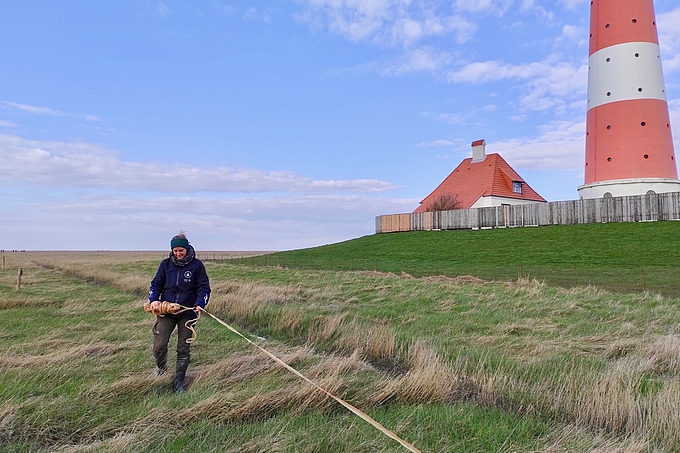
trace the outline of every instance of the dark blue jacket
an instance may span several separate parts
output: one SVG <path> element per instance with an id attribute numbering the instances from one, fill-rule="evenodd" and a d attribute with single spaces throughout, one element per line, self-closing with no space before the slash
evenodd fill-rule
<path id="1" fill-rule="evenodd" d="M 149 293 L 149 301 L 165 301 L 179 304 L 185 307 L 205 306 L 208 302 L 211 291 L 209 280 L 205 267 L 201 261 L 196 258 L 183 267 L 176 266 L 170 258 L 166 258 L 160 264 L 156 274 L 151 283 Z M 184 311 L 177 316 L 182 317 L 196 317 L 195 311 Z"/>

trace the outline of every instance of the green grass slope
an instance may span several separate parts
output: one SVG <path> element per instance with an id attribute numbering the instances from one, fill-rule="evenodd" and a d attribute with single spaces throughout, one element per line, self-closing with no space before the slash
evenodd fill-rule
<path id="1" fill-rule="evenodd" d="M 613 291 L 624 292 L 648 290 L 668 295 L 680 296 L 680 280 L 676 277 L 680 266 L 680 222 L 668 221 L 643 223 L 619 223 L 481 230 L 427 231 L 371 235 L 339 243 L 306 249 L 283 252 L 257 257 L 232 260 L 247 265 L 279 265 L 284 267 L 335 270 L 373 270 L 396 273 L 405 273 L 418 277 L 428 275 L 445 275 L 450 276 L 471 275 L 487 280 L 514 280 L 518 278 L 536 278 L 549 284 L 568 287 L 592 284 Z"/>

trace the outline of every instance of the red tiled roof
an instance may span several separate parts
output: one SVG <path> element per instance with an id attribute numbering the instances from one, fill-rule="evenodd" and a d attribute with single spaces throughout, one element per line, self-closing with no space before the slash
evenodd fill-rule
<path id="1" fill-rule="evenodd" d="M 533 190 L 512 168 L 499 154 L 493 153 L 485 156 L 483 161 L 472 163 L 472 158 L 464 159 L 458 167 L 431 193 L 425 198 L 414 212 L 425 212 L 429 204 L 443 193 L 456 194 L 462 204 L 461 209 L 469 209 L 481 196 L 494 196 L 541 202 L 547 201 Z M 522 194 L 513 192 L 513 181 L 523 182 Z"/>

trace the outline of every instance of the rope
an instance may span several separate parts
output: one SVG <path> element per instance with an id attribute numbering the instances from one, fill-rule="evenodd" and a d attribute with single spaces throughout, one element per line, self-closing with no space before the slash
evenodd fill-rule
<path id="1" fill-rule="evenodd" d="M 286 363 L 239 332 L 231 326 L 204 309 L 199 310 L 205 313 L 222 325 L 257 348 L 274 361 L 288 370 L 295 375 L 313 386 L 342 405 L 350 411 L 364 420 L 386 435 L 399 443 L 408 450 L 414 453 L 421 453 L 416 447 L 398 437 L 395 433 L 386 428 L 361 410 L 324 389 L 314 382 Z"/>
<path id="2" fill-rule="evenodd" d="M 144 305 L 144 310 L 154 315 L 163 317 L 167 314 L 175 315 L 189 310 L 193 311 L 194 308 L 180 306 L 180 304 L 164 301 L 160 303 L 160 308 L 155 312 L 151 309 L 151 305 L 148 301 Z M 189 344 L 193 343 L 196 339 L 197 333 L 194 327 L 200 317 L 200 311 L 199 311 L 196 318 L 187 320 L 184 325 L 192 332 L 192 336 L 186 339 L 186 343 Z"/>

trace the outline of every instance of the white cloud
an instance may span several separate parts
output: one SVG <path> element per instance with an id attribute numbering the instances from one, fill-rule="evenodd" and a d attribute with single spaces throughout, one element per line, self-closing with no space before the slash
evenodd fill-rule
<path id="1" fill-rule="evenodd" d="M 453 55 L 448 52 L 444 52 L 432 47 L 427 46 L 410 50 L 404 53 L 398 60 L 383 66 L 381 73 L 383 75 L 399 75 L 417 72 L 434 72 L 439 70 L 452 61 Z"/>
<path id="2" fill-rule="evenodd" d="M 456 144 L 455 143 L 449 140 L 441 139 L 431 141 L 427 142 L 422 142 L 415 145 L 417 147 L 422 147 L 441 146 L 453 146 Z"/>
<path id="3" fill-rule="evenodd" d="M 252 20 L 257 19 L 258 15 L 257 10 L 255 7 L 249 7 L 243 15 L 243 19 L 246 20 Z"/>
<path id="4" fill-rule="evenodd" d="M 0 181 L 4 196 L 0 214 L 5 221 L 0 248 L 13 249 L 51 250 L 56 249 L 85 250 L 105 249 L 122 250 L 140 249 L 147 250 L 165 249 L 170 235 L 181 229 L 187 230 L 203 250 L 251 250 L 255 243 L 260 250 L 276 250 L 307 247 L 336 242 L 374 233 L 374 216 L 390 213 L 411 211 L 418 200 L 387 197 L 381 194 L 397 187 L 383 181 L 367 179 L 343 180 L 316 180 L 285 172 L 219 167 L 202 168 L 188 165 L 124 161 L 106 147 L 92 143 L 32 140 L 10 134 L 0 134 L 0 173 L 8 176 Z M 56 241 L 53 231 L 69 231 Z"/>
<path id="5" fill-rule="evenodd" d="M 481 84 L 516 79 L 524 82 L 521 90 L 524 94 L 520 98 L 521 107 L 528 110 L 543 110 L 551 108 L 565 108 L 570 105 L 566 100 L 573 97 L 585 95 L 585 91 L 587 84 L 587 65 L 576 66 L 572 63 L 558 61 L 555 56 L 541 62 L 533 62 L 516 65 L 495 61 L 477 62 L 471 63 L 456 71 L 451 71 L 448 75 L 448 81 L 455 83 L 462 83 Z"/>
<path id="6" fill-rule="evenodd" d="M 456 83 L 474 83 L 478 84 L 516 78 L 519 79 L 529 79 L 546 72 L 547 66 L 540 63 L 534 62 L 521 65 L 515 65 L 494 61 L 479 62 L 471 63 L 458 70 L 449 72 L 448 77 L 449 81 Z"/>
<path id="7" fill-rule="evenodd" d="M 534 137 L 504 140 L 487 144 L 487 152 L 497 152 L 515 168 L 523 168 L 543 170 L 582 171 L 584 163 L 585 138 L 585 121 L 554 121 L 539 128 L 540 134 Z"/>
<path id="8" fill-rule="evenodd" d="M 473 13 L 482 13 L 500 16 L 504 15 L 512 5 L 513 1 L 511 0 L 456 0 L 455 5 L 458 10 Z"/>
<path id="9" fill-rule="evenodd" d="M 96 121 L 100 119 L 94 115 L 84 114 L 75 114 L 64 112 L 47 107 L 32 106 L 30 105 L 7 101 L 3 103 L 6 109 L 17 110 L 38 115 L 45 115 L 59 117 L 67 117 L 84 119 L 90 121 Z"/>
<path id="10" fill-rule="evenodd" d="M 0 120 L 0 127 L 5 128 L 14 128 L 18 127 L 18 124 L 8 121 L 4 120 Z"/>
<path id="11" fill-rule="evenodd" d="M 435 119 L 441 122 L 452 125 L 456 125 L 465 124 L 465 119 L 461 116 L 463 115 L 447 113 L 444 113 L 436 115 Z"/>
<path id="12" fill-rule="evenodd" d="M 365 220 L 367 212 L 381 213 L 385 204 L 397 206 L 413 202 L 413 200 L 374 198 L 356 195 L 294 195 L 259 197 L 232 197 L 228 198 L 201 196 L 167 196 L 147 198 L 124 197 L 119 194 L 94 194 L 70 200 L 51 200 L 43 206 L 44 212 L 50 214 L 102 217 L 117 216 L 132 216 L 156 218 L 166 213 L 184 212 L 197 217 L 210 217 L 216 219 L 237 219 L 253 221 L 281 220 L 286 219 L 310 222 L 322 218 L 335 218 L 335 223 L 348 223 Z"/>
<path id="13" fill-rule="evenodd" d="M 590 0 L 560 0 L 560 2 L 564 5 L 565 9 L 570 10 L 575 10 L 580 6 L 583 4 L 587 4 Z"/>
<path id="14" fill-rule="evenodd" d="M 305 0 L 301 2 L 307 5 L 307 10 L 296 17 L 300 20 L 312 24 L 326 26 L 331 32 L 339 34 L 350 40 L 357 41 L 371 37 L 391 18 L 393 6 L 391 0 Z"/>
<path id="15" fill-rule="evenodd" d="M 0 206 L 0 213 L 6 221 L 3 225 L 3 235 L 0 239 L 0 249 L 59 250 L 166 250 L 170 239 L 179 229 L 185 230 L 199 253 L 209 250 L 221 251 L 253 250 L 256 243 L 256 250 L 281 250 L 310 247 L 342 241 L 375 233 L 375 216 L 387 213 L 410 212 L 419 200 L 411 199 L 377 198 L 352 195 L 295 195 L 272 197 L 253 197 L 229 199 L 214 197 L 163 196 L 148 199 L 127 197 L 116 194 L 91 194 L 84 196 L 55 197 L 48 194 L 36 209 L 31 202 L 21 202 L 22 209 L 6 213 Z"/>
<path id="16" fill-rule="evenodd" d="M 160 15 L 165 16 L 172 15 L 173 11 L 167 4 L 161 1 L 159 1 L 156 5 L 156 10 Z"/>
<path id="17" fill-rule="evenodd" d="M 583 27 L 571 25 L 564 25 L 562 29 L 562 34 L 555 39 L 555 48 L 567 48 L 576 46 L 584 49 L 583 54 L 584 61 L 587 57 L 587 50 L 588 42 L 589 30 Z"/>
<path id="18" fill-rule="evenodd" d="M 446 2 L 442 2 L 424 5 L 418 2 L 413 4 L 410 0 L 297 0 L 304 5 L 304 11 L 296 16 L 298 20 L 317 29 L 325 28 L 352 41 L 372 40 L 382 44 L 394 44 L 408 46 L 430 37 L 438 37 L 454 35 L 456 42 L 463 43 L 468 41 L 476 29 L 475 25 L 460 16 L 437 11 L 437 7 L 447 7 Z"/>
<path id="19" fill-rule="evenodd" d="M 454 34 L 456 42 L 461 43 L 467 42 L 472 36 L 476 30 L 476 26 L 459 16 L 439 16 L 430 15 L 420 19 L 415 19 L 411 17 L 402 17 L 395 21 L 391 28 L 391 35 L 394 42 L 409 45 L 429 37 L 436 36 L 445 36 L 450 34 Z"/>
<path id="20" fill-rule="evenodd" d="M 673 136 L 674 147 L 676 155 L 676 162 L 678 161 L 678 157 L 680 157 L 680 99 L 668 100 L 669 110 L 669 114 L 671 122 L 671 129 Z"/>
<path id="21" fill-rule="evenodd" d="M 59 187 L 112 189 L 121 191 L 162 192 L 172 192 L 178 190 L 184 192 L 235 192 L 239 193 L 256 192 L 310 192 L 325 193 L 339 191 L 354 191 L 368 193 L 383 192 L 394 188 L 389 182 L 366 179 L 342 180 L 315 180 L 287 172 L 265 171 L 253 169 L 240 169 L 221 166 L 206 168 L 175 164 L 171 165 L 157 162 L 132 162 L 119 160 L 113 151 L 100 146 L 81 142 L 57 142 L 30 140 L 14 135 L 0 134 L 0 172 L 7 175 L 2 184 L 50 185 Z M 174 181 L 182 181 L 182 185 L 174 189 Z"/>
<path id="22" fill-rule="evenodd" d="M 659 41 L 664 71 L 667 74 L 675 73 L 680 71 L 680 7 L 670 12 L 657 15 Z"/>

